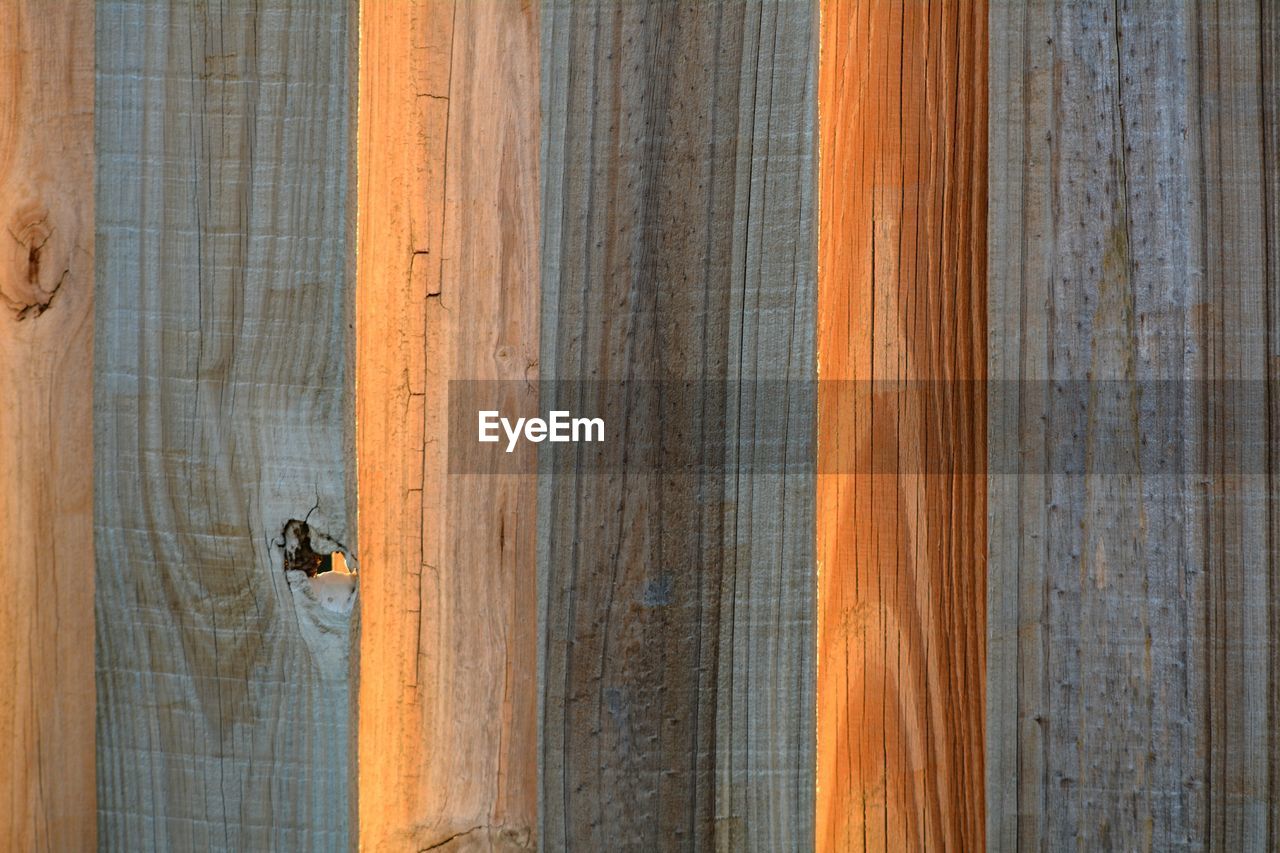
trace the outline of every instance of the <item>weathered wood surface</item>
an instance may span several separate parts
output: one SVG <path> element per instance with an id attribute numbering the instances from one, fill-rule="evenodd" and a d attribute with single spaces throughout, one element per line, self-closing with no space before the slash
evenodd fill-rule
<path id="1" fill-rule="evenodd" d="M 947 849 L 976 850 L 983 846 L 983 702 L 985 647 L 985 399 L 980 381 L 985 373 L 986 2 L 903 3 L 879 1 L 823 4 L 819 71 L 818 504 L 818 692 L 817 849 L 826 851 Z"/>
<path id="2" fill-rule="evenodd" d="M 103 848 L 126 850 L 339 850 L 348 847 L 348 675 L 351 615 L 322 608 L 303 572 L 284 573 L 284 529 L 289 519 L 307 519 L 312 530 L 353 547 L 353 491 L 347 488 L 351 442 L 348 173 L 354 7 L 326 0 L 269 0 L 213 6 L 200 2 L 145 3 L 105 0 L 97 5 L 97 268 L 95 406 L 99 842 Z"/>
<path id="3" fill-rule="evenodd" d="M 812 847 L 813 795 L 813 168 L 815 5 L 795 2 L 668 3 L 552 0 L 543 10 L 543 406 L 606 419 L 606 442 L 545 454 L 538 529 L 544 605 L 541 706 L 542 846 L 545 850 L 650 849 L 801 850 Z"/>
<path id="4" fill-rule="evenodd" d="M 31 851 L 88 850 L 95 844 L 93 645 L 92 441 L 93 257 L 93 3 L 73 2 L 59 5 L 56 14 L 41 0 L 14 0 L 0 4 L 0 264 L 0 584 L 4 590 L 0 626 L 0 849 Z"/>
<path id="5" fill-rule="evenodd" d="M 359 705 L 359 838 L 362 849 L 527 849 L 537 844 L 537 703 L 536 482 L 530 449 L 512 464 L 525 474 L 480 474 L 470 458 L 479 445 L 449 442 L 450 380 L 504 380 L 506 414 L 529 414 L 537 405 L 539 272 L 538 265 L 538 6 L 506 0 L 370 2 L 362 10 L 359 152 L 359 236 L 356 334 L 360 533 L 367 579 L 362 590 Z"/>
<path id="6" fill-rule="evenodd" d="M 1277 845 L 1277 604 L 1274 574 L 1276 410 L 1268 381 L 1276 378 L 1280 167 L 1276 160 L 1280 44 L 1275 3 L 998 2 L 993 8 L 991 65 L 990 338 L 990 648 L 987 782 L 991 849 L 1156 849 L 1271 850 Z"/>

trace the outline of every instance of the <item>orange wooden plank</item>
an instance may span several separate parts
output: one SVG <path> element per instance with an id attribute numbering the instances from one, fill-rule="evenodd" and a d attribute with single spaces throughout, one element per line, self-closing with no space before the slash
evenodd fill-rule
<path id="1" fill-rule="evenodd" d="M 986 3 L 952 0 L 930 3 L 835 0 L 822 4 L 819 71 L 818 520 L 819 616 L 817 849 L 825 851 L 983 848 L 983 748 L 985 638 L 985 391 L 978 382 L 985 373 Z"/>

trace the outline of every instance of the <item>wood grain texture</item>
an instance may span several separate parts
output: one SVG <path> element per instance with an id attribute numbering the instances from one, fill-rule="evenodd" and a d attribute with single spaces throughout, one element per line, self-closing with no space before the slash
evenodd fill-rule
<path id="1" fill-rule="evenodd" d="M 0 849 L 32 851 L 91 850 L 95 842 L 93 645 L 92 439 L 93 263 L 93 3 L 61 3 L 56 11 L 39 0 L 0 3 L 0 296 L 0 585 L 0 744 Z"/>
<path id="2" fill-rule="evenodd" d="M 800 2 L 554 2 L 543 4 L 543 373 L 547 407 L 605 418 L 606 443 L 543 455 L 539 529 L 544 613 L 541 693 L 543 849 L 804 850 L 813 844 L 813 150 L 816 7 Z"/>
<path id="3" fill-rule="evenodd" d="M 321 608 L 304 573 L 283 571 L 286 521 L 309 517 L 310 527 L 354 548 L 349 465 L 351 440 L 347 192 L 354 21 L 349 4 L 324 0 L 264 0 L 254 3 L 145 3 L 105 0 L 97 5 L 97 268 L 95 405 L 99 843 L 103 848 L 137 850 L 340 850 L 348 847 L 348 661 L 351 616 Z"/>
<path id="4" fill-rule="evenodd" d="M 538 5 L 507 0 L 371 2 L 362 8 L 359 152 L 359 232 L 357 306 L 357 401 L 361 539 L 366 574 L 362 610 L 359 704 L 360 847 L 369 850 L 517 850 L 536 844 L 536 487 L 531 451 L 523 451 L 527 474 L 483 474 L 469 464 L 474 446 L 451 446 L 447 426 L 452 380 L 506 380 L 505 412 L 536 410 L 538 362 Z"/>
<path id="5" fill-rule="evenodd" d="M 990 246 L 991 406 L 991 642 L 987 787 L 992 849 L 1270 850 L 1277 845 L 1277 604 L 1274 575 L 1275 496 L 1277 306 L 1277 13 L 1272 3 L 1186 2 L 1164 4 L 1001 0 L 993 5 Z"/>
<path id="6" fill-rule="evenodd" d="M 980 850 L 984 844 L 983 761 L 985 626 L 985 374 L 986 3 L 955 0 L 921 3 L 839 0 L 822 5 L 819 75 L 818 504 L 819 621 L 817 850 Z"/>

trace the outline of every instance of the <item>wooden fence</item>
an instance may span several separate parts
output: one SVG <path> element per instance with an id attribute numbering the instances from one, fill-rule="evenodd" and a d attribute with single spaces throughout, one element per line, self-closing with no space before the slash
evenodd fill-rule
<path id="1" fill-rule="evenodd" d="M 7 850 L 844 850 L 1275 849 L 1280 842 L 1280 588 L 1277 584 L 1280 295 L 1280 6 L 1268 2 L 1040 0 L 192 0 L 4 0 L 0 9 L 0 417 L 0 848 Z M 504 446 L 475 440 L 478 410 L 525 416 L 564 411 L 603 418 L 604 442 Z"/>

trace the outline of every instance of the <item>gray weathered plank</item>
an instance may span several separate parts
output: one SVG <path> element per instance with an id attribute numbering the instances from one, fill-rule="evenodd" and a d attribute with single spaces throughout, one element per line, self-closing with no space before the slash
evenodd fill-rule
<path id="1" fill-rule="evenodd" d="M 812 845 L 814 745 L 812 394 L 814 302 L 813 166 L 815 6 L 801 2 L 625 3 L 552 0 L 543 14 L 543 406 L 605 417 L 606 443 L 545 455 L 539 509 L 544 612 L 542 662 L 542 842 L 544 849 L 806 849 Z"/>
<path id="2" fill-rule="evenodd" d="M 1003 2 L 993 3 L 991 67 L 990 306 L 990 643 L 988 742 L 989 845 L 994 849 L 1273 849 L 1277 627 L 1271 540 L 1276 528 L 1272 466 L 1276 435 L 1268 385 L 1276 365 L 1276 13 L 1271 4 L 1217 3 Z"/>
<path id="3" fill-rule="evenodd" d="M 305 574 L 283 571 L 285 524 L 306 517 L 312 529 L 352 546 L 353 492 L 348 487 L 351 432 L 348 356 L 348 178 L 353 10 L 347 2 L 284 0 L 212 5 L 192 0 L 164 4 L 104 0 L 97 9 L 97 358 L 95 367 L 99 841 L 105 849 L 344 849 L 348 843 L 347 661 L 351 615 L 321 607 Z"/>

